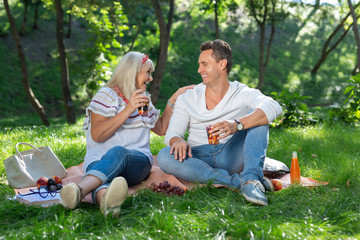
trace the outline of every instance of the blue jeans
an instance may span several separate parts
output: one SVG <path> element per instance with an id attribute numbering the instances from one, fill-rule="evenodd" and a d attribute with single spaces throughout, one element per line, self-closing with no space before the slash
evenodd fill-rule
<path id="1" fill-rule="evenodd" d="M 268 125 L 264 125 L 244 130 L 240 132 L 236 132 L 225 144 L 211 145 L 207 144 L 192 148 L 192 157 L 186 157 L 182 163 L 174 159 L 174 155 L 170 155 L 170 146 L 161 150 L 158 155 L 158 163 L 160 168 L 167 173 L 189 182 L 222 184 L 237 188 L 241 188 L 241 184 L 245 183 L 251 180 L 262 180 L 263 176 L 263 168 L 269 137 L 269 129 Z"/>
<path id="2" fill-rule="evenodd" d="M 98 177 L 102 181 L 102 185 L 95 189 L 92 193 L 92 198 L 94 203 L 97 204 L 96 199 L 96 195 L 99 190 L 107 187 L 115 177 L 121 176 L 125 178 L 129 186 L 138 184 L 142 181 L 147 178 L 150 172 L 152 166 L 148 158 L 144 153 L 134 150 L 130 150 L 120 146 L 117 146 L 110 149 L 100 160 L 92 162 L 87 168 L 84 177 L 88 175 L 92 175 Z"/>

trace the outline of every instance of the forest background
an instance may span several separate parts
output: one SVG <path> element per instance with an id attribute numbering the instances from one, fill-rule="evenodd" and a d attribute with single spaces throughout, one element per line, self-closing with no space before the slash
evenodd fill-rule
<path id="1" fill-rule="evenodd" d="M 335 5 L 323 4 L 319 1 L 312 4 L 276 1 L 276 11 L 271 13 L 271 5 L 268 6 L 268 17 L 264 17 L 264 6 L 259 6 L 256 19 L 248 2 L 224 0 L 220 1 L 177 1 L 67 1 L 62 3 L 64 25 L 63 36 L 69 75 L 68 79 L 75 115 L 81 118 L 93 94 L 110 78 L 112 70 L 127 51 L 138 51 L 148 54 L 158 67 L 163 67 L 163 74 L 153 73 L 158 86 L 149 87 L 157 106 L 162 109 L 171 95 L 179 87 L 194 83 L 200 83 L 201 79 L 197 71 L 198 64 L 199 46 L 202 42 L 219 38 L 228 42 L 233 50 L 234 64 L 229 79 L 239 81 L 251 87 L 259 87 L 260 71 L 259 62 L 261 51 L 261 26 L 264 26 L 263 65 L 267 64 L 262 79 L 261 91 L 267 95 L 275 93 L 279 95 L 285 91 L 297 94 L 295 99 L 309 106 L 342 106 L 346 97 L 344 91 L 357 63 L 357 48 L 352 26 L 351 16 L 341 22 L 349 12 L 346 2 Z M 11 12 L 15 20 L 26 59 L 28 80 L 34 94 L 42 106 L 51 124 L 66 122 L 66 117 L 61 83 L 62 79 L 56 35 L 57 17 L 54 1 L 9 1 Z M 0 107 L 0 126 L 16 126 L 20 121 L 24 125 L 41 125 L 41 121 L 28 99 L 22 84 L 23 76 L 15 42 L 2 2 L 0 8 Z M 341 36 L 345 36 L 329 54 L 315 74 L 311 72 L 321 57 L 323 48 L 329 37 L 339 25 L 340 29 L 331 41 L 330 48 Z M 168 41 L 159 40 L 167 35 Z M 169 45 L 165 54 L 163 48 Z"/>

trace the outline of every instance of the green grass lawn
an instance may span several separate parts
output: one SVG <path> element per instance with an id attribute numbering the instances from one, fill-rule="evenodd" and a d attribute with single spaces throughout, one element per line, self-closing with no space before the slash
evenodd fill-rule
<path id="1" fill-rule="evenodd" d="M 42 238 L 57 239 L 225 239 L 360 239 L 360 200 L 359 181 L 360 159 L 359 155 L 360 135 L 359 127 L 353 127 L 340 124 L 316 126 L 286 129 L 271 129 L 268 156 L 282 161 L 290 166 L 292 151 L 297 151 L 302 175 L 321 181 L 328 181 L 329 185 L 313 188 L 291 187 L 278 192 L 268 193 L 269 206 L 261 207 L 248 204 L 238 192 L 227 189 L 216 189 L 211 186 L 199 187 L 189 191 L 183 197 L 162 195 L 144 189 L 135 196 L 131 196 L 125 201 L 119 218 L 104 218 L 96 206 L 82 202 L 76 210 L 67 211 L 60 205 L 44 208 L 26 206 L 8 199 L 14 196 L 14 191 L 7 186 L 5 170 L 1 160 L 0 165 L 0 239 L 37 239 Z M 62 161 L 66 168 L 81 163 L 85 154 L 85 138 L 81 129 L 81 120 L 74 126 L 60 125 L 49 128 L 39 127 L 0 129 L 1 155 L 3 159 L 15 154 L 14 146 L 18 141 L 29 142 L 37 146 L 49 145 Z M 151 149 L 154 155 L 164 146 L 163 137 L 151 136 Z"/>

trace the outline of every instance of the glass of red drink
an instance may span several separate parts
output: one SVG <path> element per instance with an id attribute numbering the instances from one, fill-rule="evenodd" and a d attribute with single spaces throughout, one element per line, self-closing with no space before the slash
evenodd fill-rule
<path id="1" fill-rule="evenodd" d="M 218 144 L 219 143 L 218 136 L 214 136 L 211 132 L 210 134 L 211 126 L 210 126 L 206 127 L 206 128 L 208 139 L 209 144 L 214 145 Z"/>
<path id="2" fill-rule="evenodd" d="M 149 101 L 145 103 L 145 106 L 142 106 L 138 108 L 138 111 L 140 115 L 148 115 L 149 105 L 149 103 L 151 98 L 151 94 L 148 92 L 146 91 L 142 93 L 141 94 L 146 96 L 149 100 Z"/>

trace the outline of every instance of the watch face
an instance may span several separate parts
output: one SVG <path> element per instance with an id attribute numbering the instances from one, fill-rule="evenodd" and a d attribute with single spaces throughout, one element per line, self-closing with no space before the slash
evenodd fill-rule
<path id="1" fill-rule="evenodd" d="M 240 121 L 236 121 L 237 123 L 237 127 L 238 131 L 244 130 L 243 129 L 243 125 Z"/>

